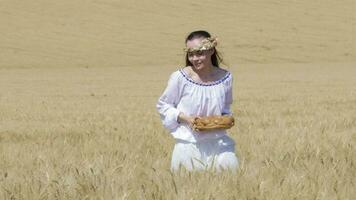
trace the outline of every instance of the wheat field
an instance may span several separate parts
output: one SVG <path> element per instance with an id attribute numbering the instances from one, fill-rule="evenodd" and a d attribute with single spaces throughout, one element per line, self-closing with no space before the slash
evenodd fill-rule
<path id="1" fill-rule="evenodd" d="M 154 105 L 164 88 L 171 69 L 162 70 L 156 67 L 142 68 L 139 73 L 129 68 L 119 68 L 35 69 L 2 69 L 0 75 L 1 128 L 0 141 L 1 162 L 0 193 L 1 199 L 352 199 L 356 194 L 355 186 L 356 136 L 356 68 L 351 64 L 292 64 L 284 66 L 262 65 L 244 65 L 229 68 L 235 76 L 234 95 L 235 101 L 232 108 L 238 124 L 228 133 L 236 140 L 236 151 L 241 163 L 238 174 L 189 173 L 171 174 L 169 170 L 171 152 L 175 142 L 162 126 Z M 162 74 L 162 78 L 154 78 L 146 74 L 156 74 L 159 70 Z"/>
<path id="2" fill-rule="evenodd" d="M 280 0 L 203 1 L 135 0 L 64 0 L 58 1 L 38 0 L 29 1 L 15 0 L 1 0 L 0 5 L 0 199 L 22 200 L 43 199 L 210 199 L 271 199 L 275 200 L 298 199 L 329 199 L 352 200 L 356 195 L 356 52 L 355 31 L 356 23 L 355 0 L 284 1 Z M 234 76 L 234 101 L 232 109 L 237 123 L 228 133 L 236 142 L 236 153 L 240 161 L 238 173 L 194 173 L 184 172 L 173 175 L 169 170 L 174 140 L 162 125 L 155 107 L 158 98 L 166 86 L 169 75 L 183 64 L 184 35 L 195 29 L 206 29 L 219 37 L 219 48 L 222 52 L 228 69 Z"/>

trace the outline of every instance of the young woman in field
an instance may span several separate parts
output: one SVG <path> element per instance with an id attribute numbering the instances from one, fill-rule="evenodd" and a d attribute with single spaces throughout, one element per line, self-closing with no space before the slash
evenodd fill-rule
<path id="1" fill-rule="evenodd" d="M 235 154 L 234 141 L 229 137 L 224 129 L 217 129 L 210 131 L 196 131 L 192 129 L 193 124 L 195 117 L 200 117 L 218 115 L 231 115 L 230 106 L 232 103 L 232 74 L 226 70 L 219 67 L 221 59 L 216 49 L 217 40 L 205 31 L 194 31 L 187 36 L 186 41 L 186 67 L 180 69 L 171 74 L 167 87 L 159 99 L 157 104 L 157 108 L 164 126 L 170 131 L 176 142 L 173 151 L 171 163 L 171 170 L 176 171 L 183 167 L 190 171 L 195 170 L 214 170 L 218 171 L 227 169 L 234 171 L 238 168 L 238 161 Z"/>

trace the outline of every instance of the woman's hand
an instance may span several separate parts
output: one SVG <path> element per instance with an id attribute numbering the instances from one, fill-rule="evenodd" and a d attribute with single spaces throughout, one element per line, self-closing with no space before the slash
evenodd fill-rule
<path id="1" fill-rule="evenodd" d="M 185 115 L 184 113 L 180 113 L 178 116 L 178 122 L 181 123 L 185 123 L 187 124 L 192 128 L 196 117 Z"/>

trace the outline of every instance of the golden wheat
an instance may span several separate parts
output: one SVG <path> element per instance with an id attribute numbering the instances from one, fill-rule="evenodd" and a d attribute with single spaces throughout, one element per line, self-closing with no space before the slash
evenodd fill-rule
<path id="1" fill-rule="evenodd" d="M 0 199 L 7 199 L 352 199 L 356 194 L 355 188 L 356 99 L 356 80 L 353 76 L 356 72 L 353 64 L 339 64 L 326 65 L 310 64 L 288 65 L 245 65 L 230 68 L 235 78 L 233 110 L 236 118 L 236 125 L 229 133 L 237 142 L 236 148 L 240 161 L 240 168 L 237 175 L 226 173 L 190 173 L 172 174 L 169 170 L 171 152 L 174 142 L 168 132 L 162 126 L 155 108 L 155 103 L 165 86 L 170 72 L 174 70 L 155 67 L 134 70 L 130 68 L 18 69 L 0 69 Z M 155 78 L 156 71 L 161 71 L 161 76 Z"/>

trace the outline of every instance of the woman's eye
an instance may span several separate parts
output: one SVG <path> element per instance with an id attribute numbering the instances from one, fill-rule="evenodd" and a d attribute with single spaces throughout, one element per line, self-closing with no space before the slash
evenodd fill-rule
<path id="1" fill-rule="evenodd" d="M 198 56 L 200 56 L 204 54 L 204 51 L 194 51 L 196 52 L 192 52 L 188 53 L 188 56 L 191 57 L 195 55 Z"/>
<path id="2" fill-rule="evenodd" d="M 188 56 L 190 57 L 194 57 L 192 56 L 197 55 L 195 52 L 193 53 L 189 53 Z"/>
<path id="3" fill-rule="evenodd" d="M 204 52 L 202 51 L 197 51 L 196 54 L 199 55 L 203 55 Z"/>
<path id="4" fill-rule="evenodd" d="M 200 56 L 203 55 L 205 55 L 203 54 L 207 51 L 203 50 L 200 50 L 196 52 L 196 55 Z"/>

